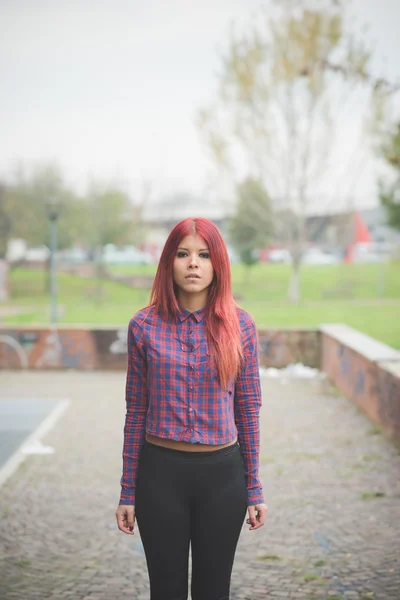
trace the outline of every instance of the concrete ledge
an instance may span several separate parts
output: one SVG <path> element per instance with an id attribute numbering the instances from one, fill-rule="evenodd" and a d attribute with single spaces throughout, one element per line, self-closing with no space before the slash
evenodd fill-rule
<path id="1" fill-rule="evenodd" d="M 400 361 L 400 352 L 389 346 L 367 335 L 344 324 L 326 324 L 319 327 L 321 333 L 329 335 L 339 342 L 357 352 L 372 361 Z"/>
<path id="2" fill-rule="evenodd" d="M 381 427 L 387 435 L 400 442 L 400 352 L 378 341 L 347 326 L 339 324 L 321 326 L 321 359 L 322 369 L 343 394 L 359 406 L 367 415 L 370 419 Z"/>

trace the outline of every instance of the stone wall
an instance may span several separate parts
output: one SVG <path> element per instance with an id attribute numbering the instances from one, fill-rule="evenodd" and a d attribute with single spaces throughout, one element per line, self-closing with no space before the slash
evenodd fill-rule
<path id="1" fill-rule="evenodd" d="M 24 328 L 4 328 L 0 329 L 0 368 L 17 369 L 21 368 L 38 369 L 77 369 L 81 370 L 108 369 L 126 369 L 126 329 L 106 328 L 96 329 L 60 327 L 56 329 L 28 327 Z"/>
<path id="2" fill-rule="evenodd" d="M 343 324 L 321 326 L 321 368 L 340 391 L 362 409 L 372 421 L 382 427 L 385 433 L 394 439 L 400 441 L 400 352 Z"/>
<path id="3" fill-rule="evenodd" d="M 259 330 L 260 357 L 260 366 L 281 368 L 293 363 L 301 363 L 311 367 L 320 368 L 320 333 L 316 330 L 308 330 L 304 329 L 290 330 Z"/>
<path id="4" fill-rule="evenodd" d="M 318 330 L 259 330 L 260 366 L 281 368 L 293 363 L 299 362 L 326 372 L 331 382 L 347 397 L 353 401 L 392 438 L 400 441 L 400 352 L 344 325 L 324 325 Z M 127 362 L 127 329 L 112 327 L 93 328 L 60 326 L 56 329 L 33 327 L 0 327 L 0 369 L 34 369 L 125 370 Z"/>
<path id="5" fill-rule="evenodd" d="M 97 329 L 61 327 L 56 329 L 27 327 L 1 327 L 0 332 L 0 368 L 61 369 L 73 368 L 82 370 L 99 369 L 126 369 L 126 342 L 127 332 L 126 328 L 105 327 Z M 294 331 L 264 330 L 259 332 L 260 342 L 260 364 L 264 366 L 283 367 L 294 362 L 300 362 L 315 367 L 319 366 L 319 333 L 315 330 L 298 330 Z"/>

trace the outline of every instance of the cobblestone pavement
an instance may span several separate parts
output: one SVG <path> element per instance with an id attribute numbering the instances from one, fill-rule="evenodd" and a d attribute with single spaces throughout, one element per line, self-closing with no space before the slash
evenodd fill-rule
<path id="1" fill-rule="evenodd" d="M 279 382 L 263 379 L 263 394 L 261 471 L 269 512 L 267 526 L 253 533 L 244 526 L 238 547 L 232 580 L 231 600 L 292 599 L 340 600 L 395 600 L 400 598 L 400 458 L 398 452 L 350 402 L 334 394 L 321 391 L 321 384 L 300 382 L 283 385 Z M 139 535 L 125 536 L 116 529 L 114 513 L 118 501 L 124 410 L 124 373 L 80 373 L 71 371 L 54 373 L 0 372 L 0 388 L 6 397 L 71 398 L 70 406 L 42 442 L 55 448 L 55 454 L 29 456 L 0 491 L 0 600 L 65 600 L 144 600 L 149 598 L 146 566 Z"/>

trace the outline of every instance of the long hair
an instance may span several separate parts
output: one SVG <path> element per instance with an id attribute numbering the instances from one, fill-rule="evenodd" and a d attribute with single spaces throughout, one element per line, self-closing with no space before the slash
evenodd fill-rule
<path id="1" fill-rule="evenodd" d="M 219 230 L 210 220 L 203 218 L 187 218 L 177 224 L 169 234 L 161 255 L 151 292 L 150 302 L 166 321 L 172 318 L 175 322 L 179 310 L 176 287 L 173 280 L 173 265 L 177 250 L 182 239 L 188 235 L 197 235 L 207 242 L 210 252 L 210 257 L 214 272 L 213 280 L 208 291 L 208 297 L 204 315 L 206 334 L 212 360 L 218 372 L 220 383 L 225 389 L 229 380 L 237 376 L 243 356 L 239 321 L 236 302 L 232 296 L 230 263 L 226 246 Z"/>

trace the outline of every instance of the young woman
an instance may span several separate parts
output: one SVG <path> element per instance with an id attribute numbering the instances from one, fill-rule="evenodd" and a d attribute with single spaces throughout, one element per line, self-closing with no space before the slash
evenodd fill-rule
<path id="1" fill-rule="evenodd" d="M 150 305 L 136 313 L 128 325 L 128 365 L 126 387 L 126 418 L 124 432 L 122 491 L 116 514 L 119 530 L 133 535 L 135 517 L 138 523 L 148 568 L 152 600 L 186 600 L 188 593 L 188 562 L 190 545 L 192 558 L 191 600 L 228 600 L 232 568 L 238 539 L 247 510 L 250 530 L 256 530 L 264 524 L 267 512 L 258 475 L 259 453 L 259 412 L 261 401 L 258 360 L 258 344 L 255 324 L 249 314 L 237 306 L 232 296 L 230 266 L 227 250 L 218 228 L 209 220 L 202 218 L 188 218 L 177 224 L 168 237 L 160 259 L 151 294 Z"/>

